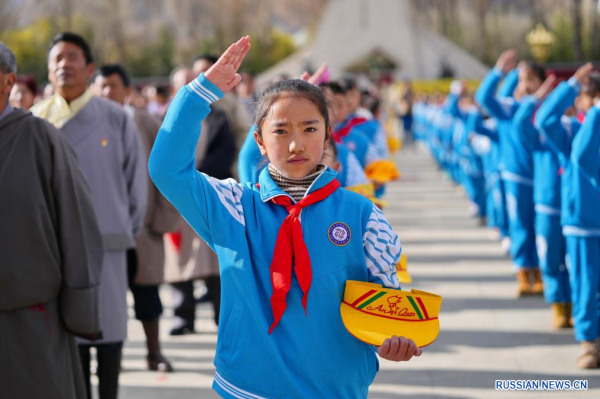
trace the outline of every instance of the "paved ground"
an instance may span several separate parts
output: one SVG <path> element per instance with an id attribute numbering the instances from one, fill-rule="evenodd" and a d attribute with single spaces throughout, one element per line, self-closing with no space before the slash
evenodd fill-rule
<path id="1" fill-rule="evenodd" d="M 440 294 L 444 297 L 440 319 L 442 329 L 438 340 L 426 349 L 422 357 L 407 363 L 392 363 L 384 360 L 369 397 L 374 399 L 405 398 L 600 398 L 600 371 L 578 371 L 574 366 L 578 350 L 571 331 L 556 332 L 549 329 L 550 313 L 541 299 L 516 300 L 514 296 L 515 285 L 509 261 L 502 256 L 498 243 L 491 241 L 486 229 L 476 227 L 475 221 L 469 218 L 466 200 L 435 168 L 428 156 L 416 150 L 408 150 L 400 154 L 398 161 L 403 174 L 402 180 L 390 186 L 387 197 L 389 205 L 384 212 L 401 238 L 414 282 L 408 288 L 418 288 Z M 210 388 L 214 369 L 212 363 L 216 341 L 216 329 L 211 319 L 212 313 L 207 306 L 199 306 L 196 326 L 200 333 L 192 336 L 169 338 L 167 333 L 171 311 L 167 309 L 163 324 L 164 350 L 178 371 L 172 374 L 145 372 L 145 351 L 142 329 L 134 319 L 130 323 L 130 339 L 125 347 L 121 395 L 122 399 L 217 398 Z M 494 391 L 495 380 L 588 380 L 588 391 L 536 392 Z M 162 291 L 165 304 L 169 303 L 168 291 Z"/>

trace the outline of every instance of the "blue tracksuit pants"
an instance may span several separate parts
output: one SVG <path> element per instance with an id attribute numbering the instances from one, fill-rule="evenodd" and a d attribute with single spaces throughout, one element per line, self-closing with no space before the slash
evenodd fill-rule
<path id="1" fill-rule="evenodd" d="M 535 221 L 536 243 L 540 269 L 542 273 L 544 284 L 544 295 L 547 303 L 566 303 L 571 302 L 571 297 L 569 277 L 565 262 L 566 250 L 566 245 L 560 222 L 560 215 L 550 215 L 536 212 Z"/>
<path id="2" fill-rule="evenodd" d="M 494 177 L 495 179 L 489 187 L 487 194 L 487 208 L 488 227 L 494 228 L 498 228 L 502 237 L 506 237 L 509 236 L 508 219 L 506 212 L 504 182 L 498 177 L 500 176 Z"/>
<path id="3" fill-rule="evenodd" d="M 504 183 L 506 191 L 506 205 L 508 217 L 511 242 L 511 247 L 510 251 L 515 267 L 520 268 L 538 268 L 538 263 L 536 246 L 535 241 L 535 230 L 534 225 L 535 215 L 533 197 L 533 187 L 511 181 L 505 180 Z"/>
<path id="4" fill-rule="evenodd" d="M 576 341 L 595 341 L 600 333 L 600 237 L 566 236 L 568 263 L 572 295 L 575 335 Z"/>

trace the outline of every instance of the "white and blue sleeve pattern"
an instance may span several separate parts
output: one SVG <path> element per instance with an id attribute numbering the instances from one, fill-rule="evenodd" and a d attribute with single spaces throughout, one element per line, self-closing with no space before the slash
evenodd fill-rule
<path id="1" fill-rule="evenodd" d="M 347 158 L 347 166 L 346 186 L 352 186 L 370 183 L 360 163 L 356 157 L 353 153 L 349 152 Z"/>
<path id="2" fill-rule="evenodd" d="M 401 245 L 398 237 L 380 210 L 373 204 L 373 209 L 368 221 L 363 238 L 363 242 L 370 282 L 382 284 L 384 287 L 395 288 L 400 287 L 396 271 L 396 265 L 399 261 L 401 253 Z"/>
<path id="3" fill-rule="evenodd" d="M 195 79 L 187 85 L 191 90 L 211 105 L 214 102 L 218 101 L 219 98 L 211 91 L 205 87 L 198 79 Z M 206 83 L 206 79 L 202 80 Z"/>
<path id="4" fill-rule="evenodd" d="M 239 184 L 233 179 L 219 180 L 202 173 L 207 181 L 215 191 L 221 203 L 233 218 L 241 224 L 245 226 L 245 219 L 241 202 L 241 198 L 243 193 L 243 186 Z"/>
<path id="5" fill-rule="evenodd" d="M 381 124 L 379 125 L 376 133 L 374 139 L 374 144 L 378 151 L 380 158 L 385 159 L 389 158 L 389 152 L 387 140 L 387 133 Z"/>
<path id="6" fill-rule="evenodd" d="M 515 112 L 513 112 L 515 105 L 516 101 L 511 97 L 504 97 L 506 98 L 502 98 L 498 99 L 498 102 L 505 115 L 510 116 Z"/>
<path id="7" fill-rule="evenodd" d="M 374 162 L 380 160 L 381 158 L 377 150 L 377 149 L 373 143 L 369 143 L 367 149 L 367 151 L 365 157 L 365 165 L 369 165 Z"/>

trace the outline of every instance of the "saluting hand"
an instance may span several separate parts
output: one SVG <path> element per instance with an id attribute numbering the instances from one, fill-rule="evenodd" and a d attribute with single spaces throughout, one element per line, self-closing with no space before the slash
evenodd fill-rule
<path id="1" fill-rule="evenodd" d="M 543 100 L 553 89 L 556 81 L 557 80 L 555 75 L 549 75 L 545 80 L 539 88 L 534 94 L 539 100 Z"/>
<path id="2" fill-rule="evenodd" d="M 318 85 L 320 82 L 321 78 L 324 74 L 328 73 L 328 68 L 327 64 L 322 64 L 316 71 L 313 75 L 310 75 L 310 73 L 306 71 L 300 76 L 300 79 L 308 82 L 314 85 Z"/>
<path id="3" fill-rule="evenodd" d="M 415 342 L 404 337 L 391 336 L 393 337 L 385 340 L 381 346 L 377 348 L 377 352 L 380 357 L 388 360 L 397 362 L 404 361 L 409 361 L 414 356 L 421 356 L 422 350 L 416 346 Z"/>
<path id="4" fill-rule="evenodd" d="M 579 84 L 583 84 L 587 83 L 587 81 L 591 72 L 593 71 L 593 67 L 592 63 L 587 63 L 582 66 L 574 73 L 573 77 L 577 80 Z"/>
<path id="5" fill-rule="evenodd" d="M 496 67 L 500 68 L 503 72 L 505 74 L 514 69 L 516 65 L 517 55 L 516 50 L 510 49 L 503 52 L 496 63 Z"/>
<path id="6" fill-rule="evenodd" d="M 210 82 L 214 84 L 224 93 L 228 92 L 239 83 L 241 82 L 241 77 L 237 72 L 241 64 L 248 52 L 251 46 L 249 36 L 245 36 L 240 39 L 229 47 L 221 56 L 215 64 L 206 71 L 204 75 Z"/>

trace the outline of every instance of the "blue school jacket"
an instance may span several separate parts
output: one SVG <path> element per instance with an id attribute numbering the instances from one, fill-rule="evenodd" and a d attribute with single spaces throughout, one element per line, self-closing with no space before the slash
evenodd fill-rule
<path id="1" fill-rule="evenodd" d="M 354 155 L 342 144 L 336 142 L 336 146 L 338 153 L 338 160 L 341 166 L 338 172 L 337 179 L 340 183 L 342 187 L 352 186 L 370 183 L 364 172 L 360 164 Z"/>
<path id="2" fill-rule="evenodd" d="M 260 152 L 260 150 L 254 138 L 254 133 L 256 130 L 256 125 L 253 125 L 248 132 L 247 136 L 240 150 L 238 157 L 238 174 L 241 183 L 252 183 L 254 184 L 258 182 L 258 177 L 260 172 L 265 165 L 261 165 L 263 158 Z"/>
<path id="3" fill-rule="evenodd" d="M 521 105 L 514 118 L 514 123 L 517 129 L 523 136 L 523 138 L 530 142 L 530 147 L 534 149 L 533 155 L 534 169 L 534 201 L 536 213 L 554 216 L 560 216 L 561 212 L 561 175 L 562 171 L 558 157 L 550 148 L 545 138 L 533 123 L 533 119 L 537 108 L 540 102 L 538 98 L 532 95 L 524 98 Z"/>
<path id="4" fill-rule="evenodd" d="M 564 112 L 571 106 L 581 89 L 576 80 L 571 79 L 567 82 L 563 82 L 553 91 L 540 108 L 535 119 L 535 124 L 547 140 L 547 144 L 557 155 L 564 172 L 561 179 L 561 221 L 564 235 L 585 236 L 600 236 L 600 214 L 598 210 L 600 203 L 600 191 L 598 187 L 600 152 L 598 134 L 600 130 L 598 104 L 587 113 L 585 122 L 581 124 L 574 118 L 563 116 Z"/>
<path id="5" fill-rule="evenodd" d="M 524 138 L 521 131 L 513 124 L 513 119 L 521 104 L 513 98 L 497 96 L 495 91 L 503 77 L 502 70 L 495 68 L 484 78 L 476 93 L 475 99 L 489 115 L 497 119 L 500 142 L 502 163 L 501 167 L 502 179 L 529 186 L 533 186 L 533 155 L 534 149 L 531 142 Z M 507 75 L 506 79 L 514 82 L 518 77 L 518 72 L 514 70 Z"/>
<path id="6" fill-rule="evenodd" d="M 363 169 L 371 163 L 379 158 L 375 149 L 366 134 L 355 126 L 348 133 L 348 134 L 341 138 L 343 145 L 355 155 Z M 343 128 L 354 115 L 349 115 L 346 120 L 336 126 L 336 129 Z"/>
<path id="7" fill-rule="evenodd" d="M 355 280 L 374 282 L 396 288 L 400 287 L 394 266 L 398 261 L 401 251 L 399 239 L 377 207 L 363 196 L 340 188 L 324 200 L 302 210 L 301 217 L 305 242 L 311 257 L 313 280 L 308 298 L 307 317 L 302 306 L 302 292 L 295 277 L 287 297 L 287 309 L 278 325 L 270 336 L 267 331 L 273 320 L 270 301 L 272 291 L 270 267 L 278 231 L 288 211 L 268 200 L 278 196 L 288 196 L 271 178 L 267 168 L 259 176 L 260 188 L 253 184 L 240 185 L 231 179 L 219 181 L 194 170 L 194 151 L 200 134 L 201 122 L 210 112 L 209 104 L 222 96 L 222 92 L 202 75 L 178 92 L 165 118 L 152 152 L 149 167 L 152 178 L 160 190 L 176 207 L 187 221 L 218 255 L 222 288 L 222 301 L 215 361 L 216 373 L 213 388 L 222 396 L 228 398 L 365 398 L 378 369 L 378 361 L 374 348 L 356 339 L 347 332 L 341 320 L 340 309 L 346 281 Z M 308 191 L 312 192 L 324 186 L 336 178 L 336 173 L 328 168 L 317 178 Z M 331 233 L 333 228 L 345 230 L 347 239 L 339 242 Z"/>
<path id="8" fill-rule="evenodd" d="M 369 140 L 372 145 L 373 145 L 378 157 L 382 159 L 387 159 L 389 156 L 389 152 L 388 145 L 384 128 L 381 123 L 376 119 L 372 119 L 354 127 L 358 130 L 363 132 Z"/>
<path id="9" fill-rule="evenodd" d="M 586 115 L 585 119 L 573 140 L 570 161 L 565 171 L 564 179 L 571 184 L 571 188 L 565 193 L 566 207 L 571 218 L 565 221 L 563 231 L 565 235 L 600 236 L 600 103 L 597 103 Z"/>
<path id="10" fill-rule="evenodd" d="M 484 121 L 483 116 L 478 109 L 472 109 L 469 113 L 467 120 L 467 125 L 468 131 L 481 136 L 487 137 L 489 140 L 489 150 L 483 154 L 480 155 L 482 163 L 483 172 L 485 176 L 488 187 L 491 187 L 499 177 L 498 165 L 500 161 L 499 156 L 499 137 L 496 128 L 496 124 L 494 119 L 489 119 Z"/>

